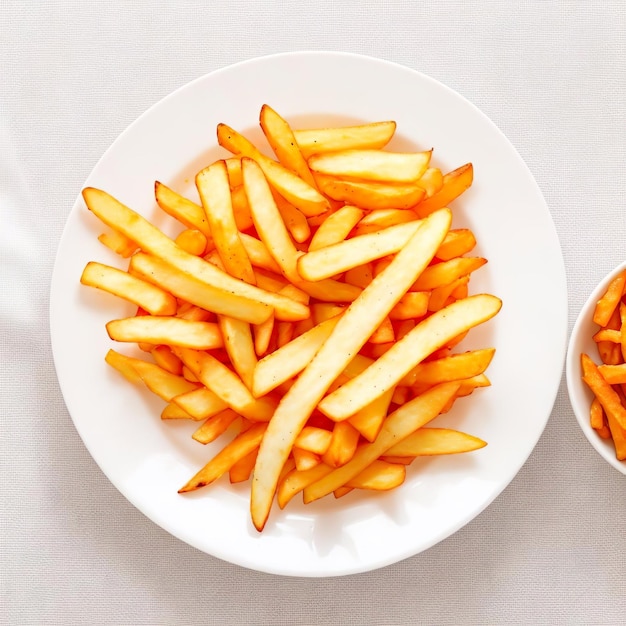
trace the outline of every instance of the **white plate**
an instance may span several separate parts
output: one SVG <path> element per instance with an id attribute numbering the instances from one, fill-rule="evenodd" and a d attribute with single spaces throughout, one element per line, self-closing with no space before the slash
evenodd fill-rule
<path id="1" fill-rule="evenodd" d="M 568 391 L 571 404 L 580 427 L 584 434 L 595 449 L 606 461 L 621 473 L 626 474 L 626 461 L 619 461 L 616 456 L 615 447 L 612 440 L 606 440 L 601 438 L 590 425 L 589 412 L 593 397 L 593 393 L 582 380 L 581 353 L 588 354 L 596 363 L 600 364 L 597 348 L 592 336 L 600 329 L 593 321 L 593 314 L 597 302 L 605 292 L 610 282 L 626 269 L 626 261 L 605 276 L 589 296 L 581 310 L 574 326 L 569 340 L 566 365 L 566 375 Z"/>
<path id="2" fill-rule="evenodd" d="M 116 263 L 116 258 L 95 239 L 103 229 L 78 197 L 60 243 L 51 289 L 51 333 L 55 364 L 65 401 L 85 445 L 111 482 L 146 516 L 178 538 L 216 557 L 261 571 L 298 576 L 329 576 L 368 571 L 419 553 L 452 534 L 479 514 L 511 481 L 531 453 L 549 418 L 561 376 L 566 342 L 566 280 L 558 238 L 542 195 L 520 156 L 492 122 L 459 95 L 420 73 L 380 60 L 348 54 L 304 52 L 260 58 L 217 71 L 183 87 L 148 110 L 119 137 L 96 166 L 85 184 L 105 189 L 170 232 L 174 225 L 154 207 L 153 188 L 155 179 L 193 195 L 193 173 L 222 153 L 215 145 L 215 126 L 222 121 L 259 139 L 258 112 L 266 102 L 296 124 L 396 119 L 400 135 L 390 148 L 435 147 L 434 162 L 447 171 L 471 160 L 475 169 L 475 184 L 454 205 L 454 226 L 472 227 L 479 241 L 476 252 L 490 259 L 471 281 L 471 292 L 489 291 L 503 298 L 503 309 L 495 319 L 472 332 L 463 347 L 497 346 L 497 353 L 488 371 L 493 386 L 461 401 L 437 423 L 454 425 L 486 440 L 489 446 L 472 454 L 414 462 L 401 489 L 382 495 L 350 494 L 340 500 L 328 499 L 307 506 L 292 502 L 285 511 L 274 510 L 265 531 L 258 535 L 249 521 L 247 485 L 232 487 L 225 481 L 191 495 L 179 496 L 176 491 L 206 460 L 210 451 L 189 438 L 195 425 L 160 422 L 161 403 L 125 381 L 103 362 L 110 344 L 104 328 L 104 322 L 132 311 L 113 297 L 79 286 L 80 272 L 89 260 Z"/>

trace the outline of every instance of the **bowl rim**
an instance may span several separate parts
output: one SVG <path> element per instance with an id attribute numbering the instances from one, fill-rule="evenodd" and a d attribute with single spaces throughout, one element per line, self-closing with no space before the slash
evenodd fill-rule
<path id="1" fill-rule="evenodd" d="M 589 421 L 589 409 L 593 396 L 591 390 L 583 383 L 580 359 L 580 355 L 583 351 L 582 346 L 585 340 L 592 341 L 593 332 L 586 332 L 595 326 L 592 319 L 593 311 L 596 303 L 606 290 L 611 281 L 621 272 L 626 270 L 626 260 L 608 272 L 604 277 L 595 287 L 579 311 L 569 339 L 566 360 L 566 378 L 569 400 L 578 423 L 583 433 L 589 442 L 600 456 L 619 472 L 626 475 L 626 461 L 621 461 L 617 459 L 612 441 L 602 439 L 591 427 Z M 595 355 L 589 355 L 596 360 Z"/>

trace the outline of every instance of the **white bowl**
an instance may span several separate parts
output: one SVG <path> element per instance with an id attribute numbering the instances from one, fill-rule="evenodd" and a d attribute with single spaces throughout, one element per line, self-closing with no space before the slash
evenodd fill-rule
<path id="1" fill-rule="evenodd" d="M 580 359 L 581 353 L 585 353 L 598 363 L 598 354 L 593 335 L 600 329 L 593 321 L 593 313 L 597 302 L 604 293 L 612 279 L 626 268 L 626 261 L 608 274 L 598 285 L 591 294 L 581 310 L 570 337 L 566 362 L 566 374 L 567 384 L 570 401 L 579 424 L 583 432 L 593 447 L 606 461 L 621 473 L 626 474 L 626 461 L 620 461 L 616 458 L 614 445 L 611 439 L 602 439 L 590 425 L 589 416 L 590 406 L 594 395 L 582 379 L 582 372 Z"/>

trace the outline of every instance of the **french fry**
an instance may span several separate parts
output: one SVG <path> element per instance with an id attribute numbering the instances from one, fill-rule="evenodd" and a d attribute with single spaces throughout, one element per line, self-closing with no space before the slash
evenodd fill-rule
<path id="1" fill-rule="evenodd" d="M 395 390 L 391 388 L 362 409 L 349 418 L 349 423 L 368 441 L 372 442 L 378 434 L 386 416 Z"/>
<path id="2" fill-rule="evenodd" d="M 273 197 L 284 224 L 294 241 L 300 243 L 306 242 L 311 237 L 311 229 L 306 217 L 301 211 L 289 203 L 277 193 L 273 192 Z"/>
<path id="3" fill-rule="evenodd" d="M 396 488 L 404 482 L 406 475 L 406 469 L 404 465 L 391 463 L 378 459 L 368 466 L 353 478 L 347 481 L 345 485 L 347 487 L 380 491 L 386 491 Z"/>
<path id="4" fill-rule="evenodd" d="M 412 287 L 413 291 L 423 291 L 432 290 L 436 288 L 450 283 L 461 277 L 469 274 L 486 264 L 487 260 L 481 257 L 460 257 L 432 265 L 425 270 L 416 281 Z"/>
<path id="5" fill-rule="evenodd" d="M 339 242 L 344 240 L 361 219 L 364 215 L 364 211 L 354 206 L 345 205 L 327 217 L 314 234 L 309 244 L 308 251 L 311 252 Z"/>
<path id="6" fill-rule="evenodd" d="M 422 201 L 414 208 L 419 217 L 425 217 L 434 211 L 447 206 L 470 187 L 473 181 L 473 167 L 470 162 L 443 176 L 443 184 L 440 190 L 432 196 Z"/>
<path id="7" fill-rule="evenodd" d="M 129 269 L 133 274 L 146 281 L 151 281 L 165 288 L 172 294 L 206 310 L 225 315 L 230 315 L 251 323 L 260 323 L 267 319 L 273 312 L 270 306 L 249 298 L 238 296 L 207 284 L 190 273 L 178 270 L 162 259 L 141 252 L 132 256 Z"/>
<path id="8" fill-rule="evenodd" d="M 172 398 L 172 402 L 191 416 L 197 421 L 209 418 L 219 413 L 228 408 L 228 405 L 212 391 L 203 386 L 196 386 L 196 388 L 186 392 L 179 394 Z M 193 378 L 198 380 L 194 373 Z"/>
<path id="9" fill-rule="evenodd" d="M 208 239 L 201 231 L 194 229 L 187 229 L 183 231 L 176 237 L 175 242 L 178 246 L 190 254 L 198 256 L 202 256 L 207 251 Z"/>
<path id="10" fill-rule="evenodd" d="M 354 231 L 353 236 L 358 236 L 371 233 L 393 226 L 409 222 L 418 220 L 417 215 L 409 209 L 379 209 L 370 212 L 361 219 Z"/>
<path id="11" fill-rule="evenodd" d="M 593 322 L 600 326 L 606 326 L 614 312 L 618 306 L 621 298 L 624 293 L 626 282 L 626 269 L 612 280 L 603 296 L 599 300 L 596 305 L 593 316 Z"/>
<path id="12" fill-rule="evenodd" d="M 425 190 L 426 198 L 429 198 L 439 192 L 443 186 L 443 174 L 439 168 L 429 167 L 419 179 L 418 184 Z"/>
<path id="13" fill-rule="evenodd" d="M 401 379 L 400 384 L 410 386 L 419 383 L 427 385 L 433 385 L 442 382 L 466 379 L 483 373 L 489 365 L 495 353 L 495 348 L 488 348 L 471 351 L 421 363 L 412 369 Z"/>
<path id="14" fill-rule="evenodd" d="M 223 347 L 222 335 L 216 324 L 208 322 L 191 321 L 176 317 L 152 316 L 140 316 L 109 321 L 106 325 L 106 330 L 112 340 L 123 342 L 145 342 L 193 348 L 200 350 L 205 350 Z"/>
<path id="15" fill-rule="evenodd" d="M 255 284 L 255 278 L 251 263 L 239 234 L 232 205 L 231 194 L 226 166 L 224 161 L 218 161 L 197 173 L 195 181 L 207 218 L 216 249 L 227 272 L 232 276 L 251 284 Z"/>
<path id="16" fill-rule="evenodd" d="M 344 465 L 335 469 L 317 481 L 304 488 L 304 499 L 305 503 L 311 502 L 328 494 L 347 483 L 397 443 L 435 418 L 448 401 L 456 392 L 458 388 L 458 383 L 444 383 L 436 386 L 405 404 L 388 416 L 379 434 L 374 442 L 360 446 L 350 461 Z"/>
<path id="17" fill-rule="evenodd" d="M 302 153 L 305 158 L 317 153 L 331 152 L 350 149 L 381 149 L 390 141 L 396 131 L 396 123 L 392 121 L 385 121 L 361 125 L 342 127 L 336 127 L 316 129 L 294 129 L 294 136 Z"/>
<path id="18" fill-rule="evenodd" d="M 268 518 L 281 469 L 287 458 L 296 437 L 328 388 L 370 336 L 372 327 L 378 326 L 412 283 L 433 257 L 450 226 L 451 216 L 450 211 L 442 210 L 429 217 L 401 251 L 397 254 L 387 270 L 374 279 L 342 316 L 333 332 L 278 405 L 260 447 L 251 488 L 251 513 L 253 522 L 257 530 L 262 530 Z"/>
<path id="19" fill-rule="evenodd" d="M 485 441 L 473 436 L 453 429 L 426 427 L 417 430 L 387 450 L 386 456 L 404 456 L 411 457 L 455 454 L 467 452 L 479 449 L 487 445 Z"/>
<path id="20" fill-rule="evenodd" d="M 192 434 L 192 438 L 202 444 L 209 444 L 225 433 L 230 426 L 239 416 L 231 408 L 226 408 L 207 418 L 205 422 Z"/>
<path id="21" fill-rule="evenodd" d="M 404 294 L 398 303 L 391 310 L 389 316 L 390 320 L 404 320 L 417 319 L 422 317 L 427 313 L 429 302 L 431 297 L 428 292 L 415 291 Z"/>
<path id="22" fill-rule="evenodd" d="M 300 471 L 305 471 L 313 468 L 321 463 L 321 456 L 308 450 L 302 449 L 294 446 L 291 451 L 295 464 L 296 469 Z"/>
<path id="23" fill-rule="evenodd" d="M 322 345 L 328 338 L 339 321 L 339 317 L 337 316 L 320 323 L 309 330 L 260 360 L 255 367 L 253 375 L 252 392 L 256 398 L 264 395 L 284 382 L 296 376 L 308 365 Z"/>
<path id="24" fill-rule="evenodd" d="M 175 397 L 183 393 L 196 389 L 198 385 L 190 382 L 180 376 L 175 375 L 167 371 L 155 364 L 143 360 L 125 356 L 110 350 L 106 359 L 107 363 L 114 367 L 124 374 L 124 370 L 129 367 L 133 369 L 141 380 L 149 390 L 167 402 L 171 402 Z"/>
<path id="25" fill-rule="evenodd" d="M 260 125 L 267 140 L 279 161 L 283 166 L 292 171 L 311 186 L 316 187 L 315 181 L 307 163 L 300 150 L 290 125 L 273 109 L 265 103 L 260 110 Z"/>
<path id="26" fill-rule="evenodd" d="M 229 444 L 225 447 L 208 463 L 185 485 L 179 491 L 179 493 L 191 491 L 206 486 L 219 478 L 228 471 L 235 463 L 243 458 L 257 448 L 258 448 L 268 424 L 260 423 L 254 425 L 249 429 L 239 435 Z"/>
<path id="27" fill-rule="evenodd" d="M 299 470 L 294 467 L 291 471 L 287 472 L 278 483 L 277 492 L 277 503 L 282 510 L 292 498 L 303 490 L 307 486 L 315 482 L 324 476 L 332 472 L 333 468 L 322 463 L 320 463 L 306 470 Z"/>
<path id="28" fill-rule="evenodd" d="M 244 136 L 225 124 L 219 124 L 217 128 L 218 143 L 226 149 L 236 154 L 254 159 L 259 165 L 270 182 L 273 188 L 295 207 L 299 209 L 307 216 L 314 216 L 326 212 L 330 207 L 328 200 L 313 187 L 282 165 L 260 153 Z"/>
<path id="29" fill-rule="evenodd" d="M 297 260 L 297 270 L 303 279 L 309 281 L 316 281 L 331 277 L 347 270 L 399 251 L 421 226 L 421 222 L 412 222 L 391 227 L 369 234 L 356 237 L 306 253 Z"/>
<path id="30" fill-rule="evenodd" d="M 321 191 L 334 200 L 341 201 L 369 210 L 394 208 L 399 209 L 410 209 L 419 203 L 425 195 L 424 189 L 416 184 L 392 184 L 363 181 L 340 179 L 317 173 L 316 180 Z"/>
<path id="31" fill-rule="evenodd" d="M 90 286 L 112 294 L 137 305 L 153 315 L 172 315 L 176 312 L 177 306 L 176 300 L 171 294 L 156 286 L 124 271 L 110 266 L 95 262 L 88 262 L 81 276 L 80 282 L 84 285 Z"/>
<path id="32" fill-rule="evenodd" d="M 246 157 L 242 158 L 242 169 L 244 184 L 256 230 L 285 276 L 292 282 L 299 282 L 301 278 L 297 269 L 297 260 L 300 255 L 289 234 L 274 200 L 267 180 L 260 166 L 252 159 Z"/>
<path id="33" fill-rule="evenodd" d="M 117 231 L 113 230 L 109 232 L 101 234 L 98 238 L 99 241 L 114 252 L 124 258 L 130 257 L 138 248 L 137 244 L 127 237 Z"/>
<path id="34" fill-rule="evenodd" d="M 458 301 L 425 319 L 365 371 L 319 402 L 319 409 L 334 420 L 346 419 L 371 402 L 377 397 L 398 383 L 408 372 L 425 358 L 458 334 L 487 321 L 497 314 L 501 307 L 501 300 L 485 293 Z"/>
<path id="35" fill-rule="evenodd" d="M 603 377 L 596 365 L 588 355 L 583 353 L 581 356 L 581 363 L 583 374 L 583 380 L 589 387 L 602 406 L 606 414 L 610 427 L 612 422 L 617 425 L 622 429 L 626 429 L 626 408 L 622 405 L 619 395 Z"/>
<path id="36" fill-rule="evenodd" d="M 161 420 L 176 420 L 181 419 L 192 420 L 193 418 L 187 413 L 182 409 L 175 404 L 171 403 L 166 404 L 161 413 Z"/>
<path id="37" fill-rule="evenodd" d="M 234 463 L 229 470 L 229 479 L 231 484 L 234 484 L 247 481 L 250 477 L 254 468 L 258 451 L 258 447 Z"/>
<path id="38" fill-rule="evenodd" d="M 470 252 L 476 246 L 476 240 L 473 232 L 469 229 L 455 229 L 450 230 L 437 252 L 436 257 L 442 261 L 446 261 L 456 257 L 459 257 Z"/>
<path id="39" fill-rule="evenodd" d="M 303 450 L 307 450 L 316 454 L 321 455 L 325 454 L 331 443 L 332 435 L 331 431 L 322 428 L 311 426 L 305 426 L 299 434 L 294 442 L 294 446 Z"/>
<path id="40" fill-rule="evenodd" d="M 254 342 L 255 352 L 258 357 L 262 357 L 268 350 L 274 327 L 275 322 L 273 314 L 266 321 L 255 325 L 252 327 Z"/>
<path id="41" fill-rule="evenodd" d="M 308 159 L 308 165 L 315 172 L 336 177 L 345 177 L 371 181 L 398 183 L 412 183 L 421 177 L 428 167 L 432 151 L 410 153 L 388 152 L 381 150 L 355 149 L 315 155 Z"/>
<path id="42" fill-rule="evenodd" d="M 224 346 L 234 369 L 248 389 L 252 389 L 252 383 L 253 375 L 257 362 L 252 331 L 251 327 L 249 323 L 226 316 L 219 316 L 218 323 Z"/>
<path id="43" fill-rule="evenodd" d="M 359 432 L 353 425 L 348 422 L 339 422 L 334 425 L 330 444 L 322 458 L 323 462 L 332 467 L 338 467 L 343 465 L 351 459 L 356 451 L 359 439 Z"/>

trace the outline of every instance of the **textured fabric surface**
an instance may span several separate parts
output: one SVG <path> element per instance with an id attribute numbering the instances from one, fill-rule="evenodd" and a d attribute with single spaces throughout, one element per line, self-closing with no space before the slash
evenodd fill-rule
<path id="1" fill-rule="evenodd" d="M 76 432 L 61 397 L 53 367 L 48 330 L 48 291 L 55 253 L 67 215 L 89 171 L 117 135 L 148 107 L 187 81 L 237 61 L 274 52 L 323 49 L 362 53 L 405 64 L 447 84 L 478 106 L 502 129 L 528 164 L 547 200 L 561 241 L 568 277 L 570 330 L 578 310 L 599 279 L 626 257 L 626 6 L 622 0 L 519 2 L 447 0 L 419 4 L 409 0 L 287 2 L 157 0 L 97 3 L 67 0 L 33 2 L 0 1 L 0 353 L 0 624 L 621 624 L 626 620 L 625 584 L 626 478 L 607 465 L 587 443 L 575 422 L 563 382 L 545 433 L 521 472 L 487 510 L 451 537 L 418 556 L 372 573 L 322 580 L 283 578 L 247 571 L 194 550 L 155 526 L 118 493 L 92 460 Z"/>

